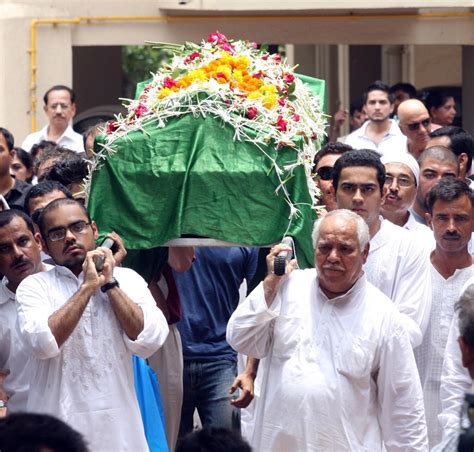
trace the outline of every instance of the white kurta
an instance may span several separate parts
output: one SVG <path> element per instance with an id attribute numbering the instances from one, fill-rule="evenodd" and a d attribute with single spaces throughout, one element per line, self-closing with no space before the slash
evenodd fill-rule
<path id="1" fill-rule="evenodd" d="M 438 418 L 442 428 L 443 439 L 452 432 L 459 430 L 460 424 L 461 407 L 463 403 L 465 393 L 471 388 L 473 381 L 469 374 L 468 370 L 462 365 L 462 357 L 458 341 L 459 334 L 458 315 L 455 315 L 451 323 L 445 351 L 441 379 L 440 391 L 441 407 L 441 413 Z"/>
<path id="2" fill-rule="evenodd" d="M 415 217 L 413 216 L 412 212 L 408 211 L 409 215 L 408 219 L 403 228 L 404 228 L 414 233 L 418 239 L 426 245 L 431 252 L 436 246 L 436 243 L 433 232 L 430 227 L 416 221 Z"/>
<path id="3" fill-rule="evenodd" d="M 293 271 L 288 280 L 283 284 L 269 310 L 264 299 L 263 284 L 259 285 L 232 315 L 227 328 L 227 340 L 238 352 L 259 358 L 267 357 L 260 363 L 263 379 L 260 396 L 256 409 L 255 426 L 251 444 L 255 451 L 293 452 L 304 451 L 383 451 L 420 450 L 428 450 L 421 387 L 408 336 L 391 301 L 362 277 L 346 295 L 330 300 L 320 291 L 315 269 Z"/>
<path id="4" fill-rule="evenodd" d="M 27 407 L 27 398 L 29 386 L 29 377 L 28 364 L 30 356 L 23 346 L 17 325 L 17 308 L 15 300 L 15 294 L 6 287 L 7 280 L 4 278 L 0 285 L 0 372 L 8 374 L 4 384 L 4 388 L 9 397 L 8 404 L 8 410 L 12 412 L 25 411 Z"/>
<path id="5" fill-rule="evenodd" d="M 168 334 L 168 328 L 165 318 L 156 305 L 145 281 L 131 269 L 115 268 L 114 275 L 119 282 L 122 290 L 142 309 L 144 316 L 144 329 L 135 341 L 130 340 L 123 331 L 114 313 L 107 295 L 98 290 L 91 298 L 79 322 L 70 336 L 59 349 L 48 325 L 48 318 L 76 293 L 83 279 L 83 273 L 77 278 L 65 267 L 58 266 L 51 270 L 25 278 L 17 290 L 19 322 L 23 337 L 34 356 L 31 363 L 32 377 L 28 402 L 28 411 L 53 414 L 66 422 L 83 434 L 89 443 L 91 451 L 130 451 L 135 452 L 148 451 L 141 418 L 135 394 L 132 364 L 132 352 L 146 358 L 162 345 Z"/>
<path id="6" fill-rule="evenodd" d="M 394 224 L 383 218 L 380 229 L 370 241 L 370 247 L 368 259 L 364 267 L 368 280 L 392 300 L 399 311 L 404 317 L 404 323 L 410 337 L 411 345 L 415 347 L 421 344 L 422 337 L 428 325 L 431 300 L 429 249 L 412 234 L 407 230 Z"/>
<path id="7" fill-rule="evenodd" d="M 433 447 L 442 440 L 442 429 L 437 417 L 441 411 L 440 389 L 443 361 L 451 323 L 454 316 L 454 304 L 458 300 L 460 291 L 467 280 L 474 275 L 474 267 L 456 270 L 452 276 L 446 279 L 431 265 L 432 298 L 430 320 L 421 345 L 414 350 L 423 391 L 430 447 Z"/>

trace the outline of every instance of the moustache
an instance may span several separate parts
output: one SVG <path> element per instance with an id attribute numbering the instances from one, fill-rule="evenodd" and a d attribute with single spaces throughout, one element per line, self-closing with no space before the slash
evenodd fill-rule
<path id="1" fill-rule="evenodd" d="M 451 232 L 447 232 L 441 236 L 443 237 L 441 238 L 446 239 L 459 239 L 461 238 L 460 234 L 456 232 L 450 233 Z"/>
<path id="2" fill-rule="evenodd" d="M 15 269 L 17 267 L 26 263 L 29 263 L 30 261 L 24 257 L 19 257 L 14 260 L 10 267 L 11 269 Z"/>
<path id="3" fill-rule="evenodd" d="M 83 246 L 78 244 L 75 242 L 69 242 L 65 244 L 63 251 L 63 253 L 66 253 L 70 248 L 75 247 L 73 248 L 83 249 Z"/>

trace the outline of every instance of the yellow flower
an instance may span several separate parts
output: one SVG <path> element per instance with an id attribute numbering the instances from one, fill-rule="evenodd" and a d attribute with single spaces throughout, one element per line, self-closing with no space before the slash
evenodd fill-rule
<path id="1" fill-rule="evenodd" d="M 167 88 L 163 88 L 158 92 L 158 96 L 161 100 L 162 99 L 168 96 L 172 93 L 171 89 Z"/>

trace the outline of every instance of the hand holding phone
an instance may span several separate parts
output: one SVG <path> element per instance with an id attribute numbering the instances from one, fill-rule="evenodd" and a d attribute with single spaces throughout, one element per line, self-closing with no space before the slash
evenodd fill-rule
<path id="1" fill-rule="evenodd" d="M 103 256 L 99 256 L 94 259 L 96 271 L 99 273 L 102 272 L 104 264 L 105 257 Z M 115 242 L 110 238 L 108 237 L 102 242 L 103 243 L 99 246 L 104 247 L 111 249 L 115 244 Z"/>

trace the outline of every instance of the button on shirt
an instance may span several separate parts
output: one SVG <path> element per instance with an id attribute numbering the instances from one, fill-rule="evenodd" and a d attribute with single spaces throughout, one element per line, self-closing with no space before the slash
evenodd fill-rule
<path id="1" fill-rule="evenodd" d="M 344 143 L 351 146 L 355 149 L 371 149 L 376 151 L 382 155 L 386 152 L 393 151 L 407 152 L 407 139 L 405 135 L 403 135 L 396 121 L 390 120 L 391 125 L 389 130 L 377 146 L 366 134 L 366 130 L 371 121 L 366 121 L 360 128 L 348 135 Z"/>
<path id="2" fill-rule="evenodd" d="M 71 126 L 68 126 L 63 134 L 56 142 L 59 145 L 67 148 L 76 152 L 81 153 L 85 152 L 84 147 L 83 137 L 79 134 L 74 131 Z M 30 152 L 33 145 L 37 144 L 44 140 L 48 140 L 48 125 L 44 127 L 44 128 L 37 132 L 32 133 L 27 136 L 23 142 L 21 147 L 28 152 Z"/>

